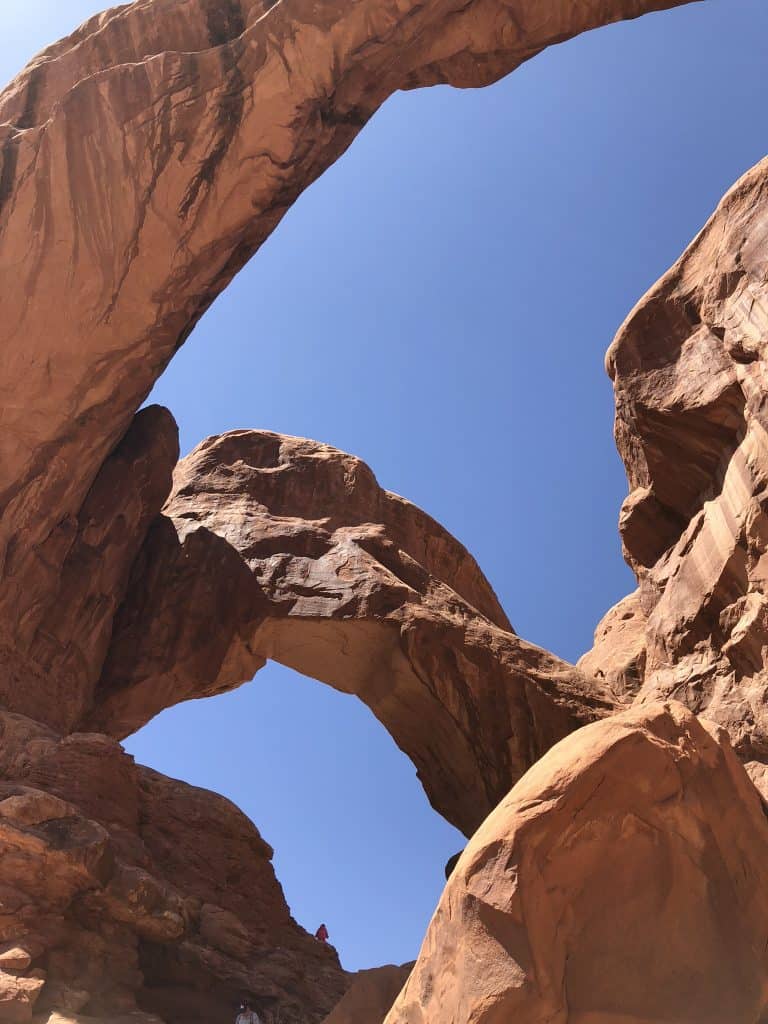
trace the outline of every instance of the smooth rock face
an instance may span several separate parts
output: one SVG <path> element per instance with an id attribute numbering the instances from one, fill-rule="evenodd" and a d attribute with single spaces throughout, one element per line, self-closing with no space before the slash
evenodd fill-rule
<path id="1" fill-rule="evenodd" d="M 237 431 L 205 442 L 177 466 L 172 494 L 138 561 L 115 627 L 94 710 L 84 725 L 122 738 L 166 706 L 240 685 L 270 657 L 364 700 L 414 762 L 431 802 L 444 816 L 470 835 L 523 772 L 551 745 L 576 728 L 612 710 L 594 680 L 515 636 L 488 582 L 469 553 L 435 521 L 407 501 L 380 488 L 369 468 L 361 460 L 315 442 L 263 432 Z"/>
<path id="2" fill-rule="evenodd" d="M 579 664 L 585 671 L 600 673 L 622 698 L 644 701 L 673 697 L 727 727 L 737 752 L 746 760 L 768 760 L 768 676 L 765 668 L 768 649 L 768 470 L 766 329 L 768 325 L 768 251 L 765 226 L 768 162 L 763 161 L 734 186 L 688 251 L 637 306 L 621 329 L 608 354 L 607 364 L 616 392 L 616 439 L 627 469 L 631 492 L 623 507 L 620 524 L 626 557 L 639 578 L 640 590 L 610 613 L 598 629 L 595 649 Z"/>
<path id="3" fill-rule="evenodd" d="M 648 1024 L 671 1021 L 677 1024 L 758 1024 L 768 1012 L 768 948 L 766 944 L 768 825 L 757 794 L 731 748 L 724 730 L 699 721 L 679 703 L 649 704 L 587 727 L 553 747 L 524 777 L 475 834 L 450 879 L 431 924 L 415 969 L 385 1024 L 502 1024 Z"/>
<path id="4" fill-rule="evenodd" d="M 96 734 L 76 734 L 63 739 L 32 720 L 2 712 L 0 716 L 0 941 L 0 1020 L 22 1020 L 53 1010 L 101 1016 L 143 1010 L 169 1022 L 229 1020 L 239 999 L 249 994 L 263 1011 L 280 1011 L 284 1022 L 320 1021 L 344 993 L 348 982 L 333 948 L 318 943 L 293 921 L 271 864 L 272 852 L 250 821 L 226 799 L 135 765 L 115 740 Z"/>
<path id="5" fill-rule="evenodd" d="M 391 965 L 358 972 L 352 979 L 349 989 L 340 1002 L 322 1024 L 383 1024 L 384 1020 L 412 971 L 414 964 L 410 963 L 400 966 Z"/>

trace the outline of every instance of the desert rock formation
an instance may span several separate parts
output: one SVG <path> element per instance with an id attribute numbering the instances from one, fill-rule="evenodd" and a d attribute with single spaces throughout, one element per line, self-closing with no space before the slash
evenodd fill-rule
<path id="1" fill-rule="evenodd" d="M 616 440 L 625 463 L 631 490 L 622 510 L 620 525 L 625 554 L 639 581 L 639 589 L 608 614 L 598 629 L 595 649 L 579 663 L 584 672 L 598 674 L 622 699 L 642 701 L 671 697 L 727 727 L 737 752 L 746 760 L 764 761 L 768 755 L 766 654 L 768 650 L 768 468 L 765 341 L 768 312 L 767 265 L 764 219 L 768 162 L 762 162 L 733 187 L 689 250 L 637 306 L 621 329 L 606 358 L 616 393 Z"/>
<path id="2" fill-rule="evenodd" d="M 675 702 L 638 707 L 587 727 L 558 744 L 531 769 L 476 832 L 449 881 L 429 929 L 417 965 L 385 1024 L 430 1024 L 459 1021 L 475 1024 L 565 1022 L 576 1024 L 645 1024 L 660 1020 L 686 1024 L 761 1021 L 768 1010 L 768 949 L 766 945 L 768 825 L 761 804 L 723 729 L 700 720 Z"/>
<path id="3" fill-rule="evenodd" d="M 272 851 L 252 824 L 226 800 L 135 765 L 117 742 L 170 704 L 236 687 L 272 657 L 363 699 L 411 758 L 434 806 L 472 837 L 449 882 L 411 979 L 388 1018 L 390 1024 L 556 1020 L 567 1011 L 574 1024 L 641 1024 L 661 1018 L 757 1023 L 766 1012 L 766 820 L 756 787 L 768 798 L 768 720 L 765 715 L 768 639 L 768 470 L 763 353 L 768 314 L 765 221 L 767 162 L 734 186 L 692 247 L 629 316 L 607 356 L 616 394 L 616 438 L 631 484 L 619 526 L 639 586 L 599 625 L 594 649 L 573 667 L 517 637 L 475 560 L 443 527 L 401 497 L 384 492 L 361 460 L 316 442 L 247 430 L 210 438 L 179 464 L 176 426 L 166 409 L 138 407 L 199 318 L 266 238 L 296 197 L 338 156 L 392 91 L 443 82 L 472 87 L 491 83 L 546 47 L 597 25 L 676 5 L 679 0 L 356 0 L 139 0 L 100 15 L 37 57 L 0 96 L 0 268 L 3 432 L 0 453 L 0 1020 L 153 1024 L 226 1019 L 242 994 L 285 1024 L 383 1017 L 401 975 L 373 972 L 351 984 L 332 949 L 315 942 L 293 921 L 271 866 Z"/>
<path id="4" fill-rule="evenodd" d="M 37 673 L 34 651 L 27 659 L 28 620 L 37 617 L 39 594 L 57 586 L 87 493 L 153 384 L 205 310 L 267 237 L 296 197 L 344 151 L 377 108 L 394 90 L 442 82 L 475 87 L 494 81 L 546 47 L 592 27 L 678 4 L 681 0 L 518 0 L 511 6 L 496 0 L 370 1 L 342 5 L 332 0 L 139 0 L 94 17 L 71 36 L 40 54 L 0 95 L 0 269 L 3 433 L 0 439 L 0 616 L 6 649 L 25 660 L 15 671 Z"/>
<path id="5" fill-rule="evenodd" d="M 593 683 L 570 665 L 516 637 L 486 579 L 469 553 L 435 521 L 405 500 L 380 488 L 369 468 L 358 459 L 316 442 L 263 432 L 240 431 L 207 440 L 177 466 L 171 495 L 136 561 L 86 727 L 123 738 L 171 703 L 228 689 L 250 679 L 269 657 L 363 699 L 414 763 L 431 802 L 449 820 L 470 835 L 526 769 L 558 739 L 613 709 Z"/>
<path id="6" fill-rule="evenodd" d="M 284 1022 L 318 1021 L 337 1003 L 348 985 L 333 948 L 316 942 L 292 921 L 271 864 L 272 850 L 247 818 L 226 799 L 136 765 L 115 740 L 99 734 L 74 734 L 64 738 L 23 716 L 2 712 L 0 722 L 0 1019 L 24 1021 L 34 1013 L 86 1011 L 99 1017 L 141 1009 L 168 1022 L 226 1020 L 241 997 L 249 994 L 266 1014 L 279 1006 Z"/>
<path id="7" fill-rule="evenodd" d="M 348 991 L 322 1024 L 382 1024 L 407 980 L 414 965 L 412 963 L 401 966 L 389 965 L 359 972 L 352 978 Z"/>

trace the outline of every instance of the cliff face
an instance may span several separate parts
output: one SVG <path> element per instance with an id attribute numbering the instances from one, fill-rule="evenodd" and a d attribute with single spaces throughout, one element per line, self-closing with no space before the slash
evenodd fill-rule
<path id="1" fill-rule="evenodd" d="M 107 1016 L 141 1010 L 171 1022 L 210 1021 L 230 1012 L 244 993 L 258 994 L 261 1008 L 281 1007 L 284 1021 L 320 1020 L 343 996 L 347 982 L 334 951 L 311 938 L 292 920 L 271 864 L 272 851 L 249 820 L 227 800 L 136 765 L 117 742 L 97 733 L 62 736 L 23 716 L 2 712 L 0 716 L 0 900 L 0 1018 L 21 1021 L 51 1011 Z"/>
<path id="2" fill-rule="evenodd" d="M 622 509 L 620 525 L 626 558 L 638 576 L 639 590 L 608 615 L 598 632 L 595 648 L 580 665 L 586 672 L 605 672 L 607 682 L 625 698 L 643 702 L 671 696 L 728 728 L 737 752 L 746 760 L 765 760 L 768 750 L 766 651 L 768 644 L 768 538 L 765 347 L 768 321 L 767 254 L 765 239 L 768 163 L 762 162 L 731 189 L 693 245 L 632 312 L 606 355 L 616 394 L 616 440 L 626 467 L 631 491 Z"/>
<path id="3" fill-rule="evenodd" d="M 766 1007 L 766 824 L 754 782 L 768 794 L 765 700 L 768 635 L 768 471 L 763 354 L 767 313 L 764 216 L 768 163 L 757 166 L 729 194 L 693 246 L 629 316 L 607 357 L 616 392 L 616 436 L 631 485 L 619 526 L 639 588 L 604 618 L 590 653 L 573 667 L 517 637 L 472 555 L 428 515 L 380 487 L 362 461 L 317 442 L 243 430 L 207 440 L 180 463 L 174 419 L 157 406 L 136 412 L 156 379 L 207 307 L 274 228 L 297 195 L 339 155 L 392 90 L 444 82 L 481 87 L 551 44 L 601 24 L 677 4 L 655 0 L 429 0 L 360 0 L 342 5 L 325 0 L 140 0 L 100 15 L 40 55 L 0 96 L 0 266 L 3 430 L 0 457 L 0 1020 L 103 1018 L 177 1022 L 226 1019 L 239 997 L 251 996 L 269 1024 L 344 1019 L 379 1024 L 403 977 L 363 977 L 339 1005 L 350 980 L 331 949 L 310 939 L 292 920 L 258 830 L 228 802 L 135 765 L 117 742 L 168 705 L 237 687 L 271 657 L 363 699 L 411 758 L 434 807 L 473 837 L 446 889 L 413 975 L 388 1018 L 394 1024 L 560 1020 L 632 1024 L 661 1019 L 760 1022 Z"/>

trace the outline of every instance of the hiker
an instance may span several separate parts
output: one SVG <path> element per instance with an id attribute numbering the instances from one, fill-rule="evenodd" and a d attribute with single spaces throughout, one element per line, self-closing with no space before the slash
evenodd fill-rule
<path id="1" fill-rule="evenodd" d="M 315 938 L 323 943 L 327 943 L 329 938 L 329 933 L 327 927 L 323 922 L 320 926 L 315 934 Z"/>
<path id="2" fill-rule="evenodd" d="M 244 1000 L 240 1005 L 238 1014 L 236 1018 L 235 1024 L 262 1024 L 261 1020 L 259 1016 L 252 1007 L 250 1000 Z"/>

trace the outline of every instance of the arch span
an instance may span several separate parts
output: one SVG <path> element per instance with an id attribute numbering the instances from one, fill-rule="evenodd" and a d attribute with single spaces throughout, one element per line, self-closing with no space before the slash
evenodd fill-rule
<path id="1" fill-rule="evenodd" d="M 296 197 L 342 153 L 392 91 L 444 82 L 465 87 L 489 84 L 551 44 L 609 22 L 679 5 L 681 0 L 396 0 L 339 3 L 334 0 L 139 0 L 93 18 L 72 35 L 40 54 L 0 95 L 0 265 L 3 434 L 0 438 L 0 566 L 0 620 L 7 650 L 15 651 L 30 624 L 51 602 L 87 492 L 155 381 L 205 310 L 267 237 Z M 18 675 L 34 674 L 34 663 L 17 667 Z"/>
<path id="2" fill-rule="evenodd" d="M 525 770 L 559 738 L 613 709 L 611 699 L 577 669 L 517 637 L 474 558 L 446 530 L 410 502 L 381 488 L 370 469 L 358 459 L 318 442 L 255 431 L 237 431 L 207 440 L 177 466 L 172 493 L 137 560 L 85 727 L 124 738 L 166 706 L 239 686 L 270 658 L 363 699 L 412 760 L 434 808 L 470 835 Z"/>

